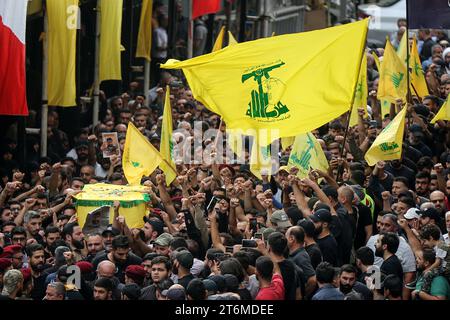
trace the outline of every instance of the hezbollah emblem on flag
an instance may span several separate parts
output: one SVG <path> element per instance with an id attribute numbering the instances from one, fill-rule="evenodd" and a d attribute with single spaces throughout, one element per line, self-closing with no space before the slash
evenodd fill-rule
<path id="1" fill-rule="evenodd" d="M 271 76 L 269 73 L 276 69 L 284 66 L 285 64 L 282 60 L 276 63 L 268 66 L 258 66 L 250 68 L 242 75 L 241 82 L 243 83 L 252 78 L 259 85 L 257 90 L 253 89 L 251 92 L 251 96 L 246 115 L 259 121 L 270 122 L 282 120 L 290 117 L 287 114 L 289 111 L 288 107 L 281 102 L 277 98 L 273 93 L 274 89 L 280 90 L 279 87 L 285 87 L 284 83 L 279 79 Z"/>

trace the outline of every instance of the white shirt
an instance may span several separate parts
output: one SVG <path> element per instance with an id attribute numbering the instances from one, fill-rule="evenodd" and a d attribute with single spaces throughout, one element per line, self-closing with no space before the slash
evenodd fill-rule
<path id="1" fill-rule="evenodd" d="M 395 254 L 399 259 L 401 263 L 402 267 L 404 273 L 409 272 L 416 272 L 416 263 L 414 254 L 410 246 L 403 237 L 399 237 L 400 241 L 398 250 Z M 379 235 L 375 235 L 370 237 L 366 245 L 368 247 L 375 253 L 375 245 Z M 381 267 L 383 262 L 383 258 L 375 256 L 374 265 Z"/>

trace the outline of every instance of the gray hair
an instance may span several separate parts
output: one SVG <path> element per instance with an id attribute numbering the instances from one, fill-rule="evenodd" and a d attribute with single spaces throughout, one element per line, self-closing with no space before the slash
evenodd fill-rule
<path id="1" fill-rule="evenodd" d="M 383 215 L 382 219 L 384 219 L 389 218 L 393 223 L 396 229 L 397 232 L 399 230 L 398 217 L 394 214 L 389 213 L 384 215 Z"/>
<path id="2" fill-rule="evenodd" d="M 450 211 L 447 211 L 445 214 L 445 219 L 449 218 L 447 217 L 450 216 Z"/>
<path id="3" fill-rule="evenodd" d="M 431 202 L 423 202 L 425 203 L 421 204 L 420 209 L 422 211 L 424 211 L 430 208 L 435 208 L 435 205 Z"/>
<path id="4" fill-rule="evenodd" d="M 8 296 L 16 290 L 19 284 L 19 283 L 23 281 L 23 276 L 21 271 L 16 269 L 11 269 L 6 272 L 3 278 L 3 286 L 2 295 L 4 295 Z"/>
<path id="5" fill-rule="evenodd" d="M 24 224 L 28 224 L 30 220 L 41 217 L 39 213 L 35 211 L 31 210 L 30 210 L 25 213 L 24 218 L 23 220 Z"/>
<path id="6" fill-rule="evenodd" d="M 48 287 L 54 288 L 55 290 L 57 295 L 61 295 L 64 296 L 65 294 L 65 287 L 63 283 L 59 282 L 52 282 L 48 284 Z"/>

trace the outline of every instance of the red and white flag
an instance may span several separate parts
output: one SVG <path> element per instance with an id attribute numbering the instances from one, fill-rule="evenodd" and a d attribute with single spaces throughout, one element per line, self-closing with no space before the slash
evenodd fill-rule
<path id="1" fill-rule="evenodd" d="M 25 54 L 25 36 L 28 0 L 0 0 L 0 115 L 19 115 L 24 116 L 28 115 L 28 111 L 26 97 Z"/>

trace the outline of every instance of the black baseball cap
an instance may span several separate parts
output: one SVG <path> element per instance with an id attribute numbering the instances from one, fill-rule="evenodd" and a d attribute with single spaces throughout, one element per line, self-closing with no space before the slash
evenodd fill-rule
<path id="1" fill-rule="evenodd" d="M 421 211 L 419 213 L 422 218 L 426 218 L 427 217 L 436 221 L 440 221 L 440 216 L 438 212 L 435 208 L 428 208 L 427 210 Z"/>
<path id="2" fill-rule="evenodd" d="M 331 223 L 332 219 L 331 212 L 325 209 L 318 209 L 314 214 L 310 216 L 310 219 L 314 222 L 324 222 Z"/>
<path id="3" fill-rule="evenodd" d="M 101 237 L 106 237 L 106 235 L 110 233 L 114 236 L 116 236 L 120 234 L 120 231 L 117 229 L 113 227 L 111 226 L 113 225 L 108 225 L 108 227 L 104 230 L 103 231 L 101 235 L 103 236 Z"/>

